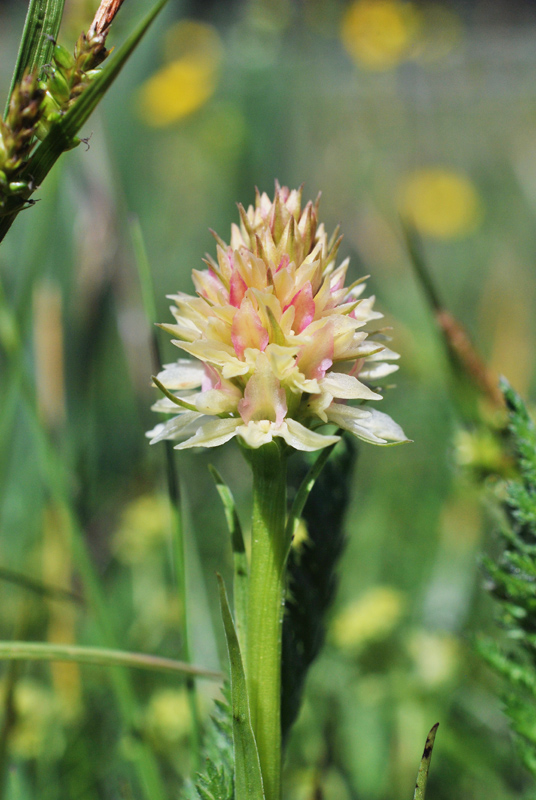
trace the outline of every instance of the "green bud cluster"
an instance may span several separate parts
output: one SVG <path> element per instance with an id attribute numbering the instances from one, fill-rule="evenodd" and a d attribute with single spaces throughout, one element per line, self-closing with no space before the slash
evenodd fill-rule
<path id="1" fill-rule="evenodd" d="M 69 109 L 90 83 L 97 73 L 97 68 L 109 53 L 105 46 L 105 34 L 99 34 L 89 35 L 83 32 L 78 39 L 72 56 L 63 46 L 58 44 L 54 46 L 52 60 L 47 77 L 40 84 L 45 93 L 44 102 L 44 113 L 37 134 L 38 138 L 43 139 L 50 129 L 51 125 L 56 121 Z"/>
<path id="2" fill-rule="evenodd" d="M 7 115 L 4 121 L 0 119 L 0 212 L 8 195 L 21 193 L 27 185 L 17 181 L 17 173 L 25 162 L 32 148 L 35 137 L 43 115 L 43 104 L 45 92 L 39 82 L 35 73 L 25 73 L 20 83 L 16 85 L 12 94 Z"/>
<path id="3" fill-rule="evenodd" d="M 15 195 L 30 195 L 31 188 L 27 181 L 20 180 L 20 171 L 26 162 L 36 141 L 46 137 L 54 123 L 60 119 L 89 85 L 98 72 L 97 68 L 110 52 L 105 46 L 106 33 L 82 33 L 78 39 L 72 55 L 62 46 L 55 43 L 51 63 L 46 68 L 46 76 L 40 81 L 35 72 L 25 74 L 13 91 L 5 121 L 0 120 L 0 216 L 9 197 Z M 81 141 L 75 138 L 72 143 L 73 148 Z"/>

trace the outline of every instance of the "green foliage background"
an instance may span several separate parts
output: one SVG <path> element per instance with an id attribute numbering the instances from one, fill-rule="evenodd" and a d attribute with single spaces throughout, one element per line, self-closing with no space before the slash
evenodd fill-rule
<path id="1" fill-rule="evenodd" d="M 395 389 L 386 393 L 384 406 L 415 443 L 395 448 L 360 447 L 346 522 L 347 541 L 328 641 L 308 680 L 303 709 L 290 739 L 285 780 L 289 799 L 303 800 L 321 786 L 326 800 L 388 800 L 411 796 L 422 745 L 432 724 L 440 722 L 428 792 L 434 800 L 459 796 L 490 800 L 527 796 L 532 786 L 517 757 L 497 695 L 498 681 L 473 650 L 474 634 L 494 631 L 492 602 L 484 595 L 480 553 L 496 549 L 491 518 L 482 512 L 480 478 L 509 469 L 483 433 L 463 433 L 434 322 L 411 270 L 400 229 L 398 199 L 404 176 L 416 167 L 439 165 L 467 173 L 480 193 L 481 223 L 471 235 L 449 240 L 424 239 L 427 258 L 446 305 L 468 329 L 484 358 L 526 397 L 534 397 L 535 215 L 536 31 L 522 26 L 494 31 L 469 25 L 452 53 L 430 64 L 410 60 L 384 72 L 370 72 L 351 62 L 337 36 L 341 5 L 327 2 L 321 24 L 298 5 L 244 3 L 204 17 L 220 31 L 225 52 L 216 93 L 198 111 L 165 129 L 146 126 L 137 113 L 137 88 L 162 65 L 164 31 L 187 11 L 172 1 L 84 131 L 90 144 L 64 156 L 40 191 L 38 205 L 20 215 L 0 251 L 2 281 L 23 338 L 18 369 L 33 375 L 51 333 L 37 312 L 40 297 L 61 296 L 65 412 L 46 422 L 66 473 L 62 477 L 103 587 L 108 624 L 121 648 L 181 657 L 180 611 L 174 586 L 162 447 L 149 448 L 143 433 L 154 425 L 149 323 L 145 320 L 128 224 L 130 214 L 139 217 L 154 277 L 159 322 L 169 320 L 167 293 L 191 290 L 190 272 L 214 246 L 209 226 L 226 239 L 238 202 L 252 202 L 254 185 L 270 193 L 275 179 L 292 187 L 304 182 L 307 198 L 322 190 L 321 215 L 330 231 L 340 221 L 353 278 L 371 272 L 368 284 L 393 331 L 393 346 L 402 356 Z M 190 768 L 188 708 L 182 685 L 174 678 L 133 673 L 128 715 L 120 717 L 111 677 L 97 667 L 63 670 L 35 664 L 0 672 L 0 765 L 5 799 L 140 798 L 140 741 L 154 755 L 165 797 L 177 797 Z M 66 587 L 85 595 L 82 605 L 45 599 L 0 579 L 0 638 L 107 644 L 79 576 L 83 572 L 63 506 L 49 489 L 58 463 L 44 452 L 22 394 L 8 392 L 10 331 L 3 313 L 0 389 L 4 420 L 9 399 L 14 423 L 0 433 L 0 567 Z M 231 581 L 232 559 L 224 518 L 207 464 L 213 463 L 232 487 L 243 522 L 248 519 L 249 471 L 232 443 L 213 452 L 181 453 L 177 460 L 187 517 L 189 610 L 193 662 L 217 669 L 226 657 L 214 571 Z M 7 91 L 22 21 L 19 5 L 0 5 L 0 88 Z M 127 2 L 111 37 L 119 43 L 144 2 Z M 83 4 L 70 4 L 65 37 L 77 37 Z M 203 718 L 207 718 L 217 686 L 199 682 Z M 14 702 L 19 720 L 7 738 L 1 732 Z M 177 350 L 161 337 L 166 362 L 177 357 Z M 472 473 L 459 465 L 468 459 L 477 469 Z"/>

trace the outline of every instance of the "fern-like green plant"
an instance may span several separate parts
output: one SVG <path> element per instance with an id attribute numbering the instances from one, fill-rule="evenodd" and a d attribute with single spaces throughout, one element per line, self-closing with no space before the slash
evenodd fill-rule
<path id="1" fill-rule="evenodd" d="M 488 587 L 493 597 L 497 600 L 499 621 L 506 634 L 504 645 L 488 638 L 479 640 L 478 649 L 485 659 L 504 679 L 504 700 L 511 727 L 517 736 L 521 756 L 526 767 L 536 776 L 536 428 L 522 400 L 505 380 L 501 384 L 509 416 L 509 440 L 513 453 L 518 475 L 505 484 L 504 509 L 504 522 L 501 533 L 503 550 L 498 560 L 487 558 L 484 563 L 489 579 Z"/>
<path id="2" fill-rule="evenodd" d="M 234 757 L 232 719 L 229 691 L 229 685 L 225 684 L 222 691 L 222 699 L 215 701 L 214 710 L 206 729 L 203 750 L 203 766 L 194 781 L 188 783 L 183 794 L 185 800 L 232 800 L 234 796 Z"/>

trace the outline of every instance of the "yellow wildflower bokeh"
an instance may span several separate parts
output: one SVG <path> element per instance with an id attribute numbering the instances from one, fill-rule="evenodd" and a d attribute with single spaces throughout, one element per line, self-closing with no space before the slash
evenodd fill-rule
<path id="1" fill-rule="evenodd" d="M 400 209 L 402 216 L 424 235 L 442 239 L 447 239 L 463 237 L 474 231 L 480 221 L 482 213 L 481 201 L 476 188 L 468 177 L 460 172 L 441 167 L 435 167 L 415 170 L 407 176 L 401 188 L 400 197 Z"/>
<path id="2" fill-rule="evenodd" d="M 156 495 L 143 495 L 133 501 L 125 508 L 118 528 L 113 535 L 112 546 L 117 558 L 124 563 L 132 565 L 144 563 L 148 555 L 159 548 L 167 539 L 169 528 L 169 508 L 167 500 L 164 496 Z"/>
<path id="3" fill-rule="evenodd" d="M 391 634 L 403 614 L 405 603 L 404 594 L 390 586 L 377 586 L 370 589 L 359 598 L 344 608 L 334 619 L 331 628 L 331 641 L 340 648 L 347 651 L 356 651 L 370 642 L 382 640 Z"/>
<path id="4" fill-rule="evenodd" d="M 357 0 L 350 5 L 343 18 L 341 32 L 342 43 L 349 54 L 360 66 L 376 70 L 387 70 L 396 66 L 406 58 L 418 34 L 419 28 L 419 15 L 413 4 L 399 2 L 395 0 Z"/>
<path id="5" fill-rule="evenodd" d="M 165 749 L 175 746 L 187 737 L 191 728 L 191 711 L 185 688 L 177 689 L 168 688 L 159 690 L 153 694 L 146 709 L 145 720 L 146 729 L 153 743 L 160 749 Z"/>
<path id="6" fill-rule="evenodd" d="M 414 660 L 416 671 L 421 684 L 429 688 L 436 688 L 452 679 L 460 663 L 460 646 L 455 637 L 446 632 L 437 632 L 433 633 L 420 630 L 413 633 L 409 640 L 408 649 Z"/>
<path id="7" fill-rule="evenodd" d="M 193 20 L 184 20 L 171 27 L 167 33 L 164 48 L 164 52 L 167 63 L 141 86 L 138 98 L 139 113 L 144 122 L 153 127 L 164 127 L 185 118 L 199 109 L 212 97 L 218 84 L 219 72 L 223 51 L 221 39 L 213 26 Z"/>
<path id="8" fill-rule="evenodd" d="M 14 757 L 26 760 L 45 757 L 49 758 L 55 758 L 62 754 L 65 744 L 65 740 L 61 708 L 61 704 L 49 687 L 34 679 L 23 677 L 17 681 L 14 695 L 15 717 L 16 721 L 9 738 L 9 744 L 11 752 Z M 6 687 L 5 683 L 0 683 L 0 701 L 5 703 L 5 695 Z"/>

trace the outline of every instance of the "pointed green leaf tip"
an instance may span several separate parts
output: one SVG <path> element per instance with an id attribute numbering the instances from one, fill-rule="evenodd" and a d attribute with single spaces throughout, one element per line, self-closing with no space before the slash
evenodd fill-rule
<path id="1" fill-rule="evenodd" d="M 226 637 L 230 663 L 231 679 L 231 697 L 233 721 L 233 737 L 235 756 L 235 800 L 264 800 L 264 792 L 258 751 L 251 723 L 249 703 L 244 669 L 238 639 L 233 621 L 223 580 L 218 574 L 221 610 Z"/>
<path id="2" fill-rule="evenodd" d="M 423 754 L 418 772 L 414 795 L 414 800 L 425 800 L 425 793 L 432 754 L 436 735 L 439 724 L 437 722 L 432 728 L 428 734 Z"/>
<path id="3" fill-rule="evenodd" d="M 233 494 L 214 465 L 209 465 L 209 470 L 215 482 L 217 490 L 223 505 L 232 545 L 234 568 L 233 588 L 235 619 L 235 624 L 240 646 L 245 652 L 246 644 L 246 631 L 248 592 L 249 569 L 242 530 Z"/>

